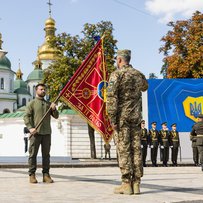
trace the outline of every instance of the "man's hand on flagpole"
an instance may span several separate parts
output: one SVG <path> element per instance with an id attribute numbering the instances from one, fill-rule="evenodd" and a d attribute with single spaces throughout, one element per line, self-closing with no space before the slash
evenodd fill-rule
<path id="1" fill-rule="evenodd" d="M 53 111 L 56 110 L 56 104 L 55 103 L 51 103 L 50 107 Z"/>
<path id="2" fill-rule="evenodd" d="M 36 128 L 32 128 L 30 129 L 29 130 L 31 135 L 30 134 L 30 138 L 33 134 L 34 136 L 37 132 Z"/>

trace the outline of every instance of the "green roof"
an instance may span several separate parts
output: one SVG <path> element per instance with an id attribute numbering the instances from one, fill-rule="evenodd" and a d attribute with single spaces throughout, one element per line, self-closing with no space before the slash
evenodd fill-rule
<path id="1" fill-rule="evenodd" d="M 19 118 L 24 116 L 25 112 L 18 111 L 14 113 L 10 113 L 0 114 L 0 119 L 9 118 Z M 63 110 L 61 113 L 60 111 L 60 115 L 75 115 L 77 114 L 74 110 L 70 109 L 67 109 Z"/>
<path id="2" fill-rule="evenodd" d="M 0 60 L 0 69 L 7 69 L 11 70 L 11 63 L 9 59 L 5 56 L 1 59 Z"/>
<path id="3" fill-rule="evenodd" d="M 15 89 L 14 92 L 14 93 L 21 94 L 30 95 L 30 94 L 27 89 L 23 88 L 17 88 L 19 89 Z"/>
<path id="4" fill-rule="evenodd" d="M 27 80 L 27 81 L 32 80 L 42 80 L 43 76 L 43 70 L 39 69 L 35 69 L 28 75 Z"/>
<path id="5" fill-rule="evenodd" d="M 14 90 L 18 89 L 19 88 L 23 88 L 27 89 L 27 87 L 26 82 L 21 79 L 16 79 L 14 82 Z"/>

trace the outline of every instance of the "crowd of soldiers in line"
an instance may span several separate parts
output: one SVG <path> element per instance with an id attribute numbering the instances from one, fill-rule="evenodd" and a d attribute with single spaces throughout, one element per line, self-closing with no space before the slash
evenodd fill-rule
<path id="1" fill-rule="evenodd" d="M 148 145 L 151 150 L 151 158 L 152 166 L 157 167 L 157 158 L 158 148 L 160 148 L 160 159 L 163 163 L 163 166 L 167 167 L 168 166 L 169 156 L 169 148 L 171 148 L 171 158 L 172 164 L 173 166 L 177 166 L 177 162 L 178 152 L 180 145 L 179 133 L 176 129 L 176 123 L 172 124 L 171 127 L 171 131 L 169 131 L 167 127 L 167 123 L 165 122 L 161 124 L 162 128 L 159 132 L 156 128 L 156 122 L 152 122 L 151 124 L 152 128 L 148 131 L 145 127 L 145 122 L 143 119 L 141 122 L 141 142 L 142 154 L 143 166 L 146 167 L 146 161 Z"/>

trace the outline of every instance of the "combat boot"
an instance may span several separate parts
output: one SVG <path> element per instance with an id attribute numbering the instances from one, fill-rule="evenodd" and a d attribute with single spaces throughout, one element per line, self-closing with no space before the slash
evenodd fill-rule
<path id="1" fill-rule="evenodd" d="M 30 183 L 38 183 L 37 178 L 36 180 L 35 174 L 32 174 L 28 177 L 30 177 Z"/>
<path id="2" fill-rule="evenodd" d="M 133 194 L 133 192 L 132 188 L 131 183 L 125 183 L 123 182 L 121 186 L 115 188 L 114 190 L 114 194 L 124 194 L 129 195 Z"/>
<path id="3" fill-rule="evenodd" d="M 140 183 L 136 182 L 134 182 L 133 185 L 133 193 L 136 195 L 140 194 Z"/>
<path id="4" fill-rule="evenodd" d="M 203 163 L 201 166 L 202 172 L 203 170 Z"/>
<path id="5" fill-rule="evenodd" d="M 51 179 L 50 175 L 45 173 L 44 175 L 43 173 L 43 182 L 46 183 L 53 183 L 54 182 L 52 178 Z"/>

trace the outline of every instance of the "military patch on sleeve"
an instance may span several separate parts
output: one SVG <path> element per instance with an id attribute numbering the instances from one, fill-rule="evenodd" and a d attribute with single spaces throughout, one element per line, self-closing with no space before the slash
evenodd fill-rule
<path id="1" fill-rule="evenodd" d="M 113 87 L 114 85 L 114 81 L 110 81 L 108 85 L 108 91 L 111 92 L 112 92 Z"/>

